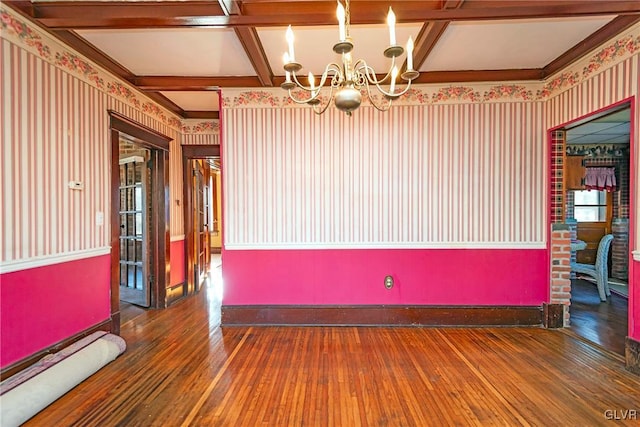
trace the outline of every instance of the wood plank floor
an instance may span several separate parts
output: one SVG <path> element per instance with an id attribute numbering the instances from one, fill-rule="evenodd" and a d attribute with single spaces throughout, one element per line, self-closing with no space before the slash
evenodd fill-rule
<path id="1" fill-rule="evenodd" d="M 578 335 L 621 355 L 625 353 L 625 338 L 628 334 L 628 299 L 613 292 L 606 302 L 601 302 L 595 284 L 585 280 L 572 280 L 572 294 L 570 310 L 571 320 L 571 325 L 569 329 Z"/>
<path id="2" fill-rule="evenodd" d="M 210 287 L 166 310 L 146 310 L 122 324 L 122 335 L 128 343 L 127 351 L 25 424 L 31 426 L 333 426 L 602 425 L 617 416 L 616 425 L 637 425 L 637 419 L 619 419 L 640 410 L 640 378 L 626 371 L 621 356 L 594 346 L 566 331 L 525 328 L 460 329 L 452 328 L 280 327 L 219 327 L 219 303 Z"/>

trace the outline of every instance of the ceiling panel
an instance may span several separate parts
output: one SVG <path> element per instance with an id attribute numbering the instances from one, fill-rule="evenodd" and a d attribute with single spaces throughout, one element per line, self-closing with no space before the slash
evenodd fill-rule
<path id="1" fill-rule="evenodd" d="M 614 17 L 571 18 L 547 20 L 535 20 L 456 22 L 450 24 L 419 71 L 473 70 L 488 70 L 511 69 L 542 68 L 611 20 Z"/>
<path id="2" fill-rule="evenodd" d="M 578 125 L 568 129 L 566 133 L 566 140 L 567 144 L 628 144 L 630 141 L 630 125 L 631 113 L 630 108 L 625 108 L 615 112 Z"/>
<path id="3" fill-rule="evenodd" d="M 219 95 L 217 91 L 164 91 L 160 93 L 186 111 L 219 111 Z"/>
<path id="4" fill-rule="evenodd" d="M 137 75 L 164 76 L 170 75 L 183 76 L 224 76 L 255 75 L 255 72 L 241 45 L 232 29 L 189 28 L 180 29 L 85 30 L 76 32 L 99 49 Z"/>

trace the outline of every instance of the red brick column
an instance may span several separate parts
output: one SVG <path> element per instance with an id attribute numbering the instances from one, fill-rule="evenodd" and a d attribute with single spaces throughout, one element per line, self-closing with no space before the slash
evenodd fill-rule
<path id="1" fill-rule="evenodd" d="M 571 236 L 570 226 L 565 224 L 552 224 L 551 239 L 551 265 L 550 304 L 562 304 L 564 307 L 564 319 L 563 324 L 566 328 L 570 324 L 569 313 L 570 300 L 571 296 L 570 261 L 571 254 L 570 250 Z"/>

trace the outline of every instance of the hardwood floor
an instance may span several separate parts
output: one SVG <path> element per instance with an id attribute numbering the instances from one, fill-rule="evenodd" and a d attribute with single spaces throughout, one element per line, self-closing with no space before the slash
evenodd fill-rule
<path id="1" fill-rule="evenodd" d="M 601 302 L 595 284 L 585 280 L 572 280 L 572 294 L 570 310 L 571 325 L 569 329 L 578 335 L 620 355 L 624 355 L 625 349 L 625 338 L 628 334 L 628 303 L 627 299 L 613 292 L 606 302 Z"/>
<path id="2" fill-rule="evenodd" d="M 372 425 L 396 426 L 457 425 L 599 425 L 616 416 L 618 425 L 638 425 L 636 411 L 640 411 L 640 378 L 626 371 L 622 357 L 590 344 L 567 331 L 532 328 L 480 328 L 278 327 L 219 327 L 219 291 L 211 286 L 165 310 L 148 310 L 122 324 L 121 333 L 128 345 L 126 352 L 26 423 L 25 426 L 258 426 L 349 426 Z"/>

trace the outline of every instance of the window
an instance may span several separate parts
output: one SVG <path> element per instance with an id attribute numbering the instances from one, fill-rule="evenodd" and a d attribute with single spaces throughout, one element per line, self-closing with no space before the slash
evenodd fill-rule
<path id="1" fill-rule="evenodd" d="M 579 222 L 603 222 L 607 220 L 607 191 L 587 190 L 580 190 L 578 191 L 574 191 L 574 218 Z"/>

